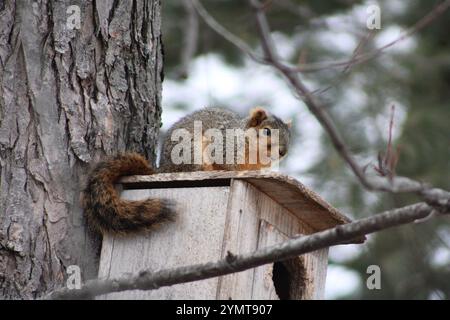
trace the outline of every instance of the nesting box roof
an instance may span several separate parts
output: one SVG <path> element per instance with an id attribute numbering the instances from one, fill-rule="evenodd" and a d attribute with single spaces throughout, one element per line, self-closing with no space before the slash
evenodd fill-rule
<path id="1" fill-rule="evenodd" d="M 124 177 L 119 181 L 125 189 L 144 188 L 148 189 L 155 188 L 170 188 L 200 186 L 221 186 L 230 185 L 232 179 L 238 179 L 246 181 L 270 197 L 316 231 L 320 231 L 334 227 L 338 225 L 352 222 L 349 218 L 330 205 L 317 194 L 292 177 L 275 172 L 253 171 L 202 171 L 200 172 L 165 173 L 150 175 L 144 175 Z M 355 243 L 359 243 L 364 242 L 365 237 L 361 237 L 350 242 Z"/>

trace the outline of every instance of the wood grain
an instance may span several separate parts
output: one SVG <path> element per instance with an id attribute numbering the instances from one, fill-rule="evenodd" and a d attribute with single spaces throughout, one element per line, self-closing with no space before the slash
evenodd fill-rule
<path id="1" fill-rule="evenodd" d="M 168 173 L 140 176 L 130 176 L 122 178 L 119 182 L 127 188 L 133 188 L 133 186 L 139 186 L 139 188 L 152 187 L 155 183 L 159 187 L 163 187 L 182 182 L 188 182 L 193 183 L 198 186 L 211 184 L 214 181 L 220 181 L 225 184 L 227 180 L 243 180 L 248 182 L 258 189 L 263 192 L 300 219 L 315 231 L 320 231 L 334 227 L 337 225 L 347 223 L 351 221 L 347 216 L 340 212 L 328 203 L 317 194 L 292 177 L 275 172 L 267 171 L 201 171 L 197 172 Z M 365 241 L 365 236 L 351 241 L 355 243 L 361 243 Z"/>
<path id="2" fill-rule="evenodd" d="M 150 197 L 167 198 L 176 201 L 178 216 L 174 223 L 169 223 L 146 235 L 105 237 L 103 244 L 99 274 L 99 277 L 118 277 L 127 273 L 135 273 L 144 269 L 155 270 L 198 263 L 204 263 L 217 260 L 220 258 L 229 188 L 225 187 L 207 188 L 156 189 L 150 190 L 126 190 L 122 193 L 124 198 L 134 200 Z M 201 281 L 167 287 L 152 291 L 133 291 L 110 294 L 100 298 L 105 299 L 213 299 L 216 295 L 218 279 L 215 278 Z"/>

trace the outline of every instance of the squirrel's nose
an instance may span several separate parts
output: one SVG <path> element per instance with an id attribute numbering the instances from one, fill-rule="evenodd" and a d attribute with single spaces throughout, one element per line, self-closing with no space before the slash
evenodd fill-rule
<path id="1" fill-rule="evenodd" d="M 281 157 L 285 156 L 287 152 L 287 148 L 283 146 L 280 146 L 279 149 L 279 154 Z"/>

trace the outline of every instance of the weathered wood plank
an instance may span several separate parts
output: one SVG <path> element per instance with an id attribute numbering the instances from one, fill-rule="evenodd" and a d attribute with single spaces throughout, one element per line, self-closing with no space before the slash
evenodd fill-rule
<path id="1" fill-rule="evenodd" d="M 176 209 L 178 216 L 175 222 L 166 224 L 148 234 L 123 237 L 105 237 L 102 253 L 99 277 L 118 277 L 126 273 L 134 273 L 144 269 L 157 270 L 198 263 L 204 263 L 220 259 L 223 238 L 225 218 L 229 191 L 229 187 L 158 189 L 146 190 L 124 190 L 122 194 L 123 198 L 137 200 L 149 197 L 166 198 L 174 200 L 177 204 Z M 111 294 L 101 297 L 107 299 L 212 299 L 216 297 L 218 278 L 167 287 L 152 291 L 133 291 Z"/>
<path id="2" fill-rule="evenodd" d="M 295 215 L 266 194 L 262 192 L 259 192 L 259 189 L 255 188 L 258 192 L 258 203 L 260 208 L 262 208 L 261 213 L 261 219 L 264 220 L 272 225 L 277 227 L 282 233 L 289 237 L 292 237 L 301 234 L 311 234 L 315 232 L 314 228 L 309 225 L 305 221 L 301 220 Z"/>
<path id="3" fill-rule="evenodd" d="M 284 241 L 293 236 L 312 233 L 312 229 L 264 193 L 247 182 L 239 179 L 233 180 L 232 182 L 225 229 L 222 253 L 222 257 L 226 256 L 228 251 L 237 254 L 247 253 Z M 273 263 L 258 268 L 226 276 L 220 278 L 217 295 L 217 299 L 278 299 L 273 285 L 272 274 Z M 299 260 L 299 266 L 305 277 L 305 283 L 296 283 L 292 285 L 302 289 L 292 298 L 297 299 L 305 298 L 310 300 L 316 296 L 313 281 L 317 269 L 323 270 L 319 263 L 327 264 L 326 260 L 319 261 L 315 254 L 312 256 L 306 255 Z M 316 295 L 320 298 L 320 292 Z M 302 286 L 309 286 L 307 289 Z"/>
<path id="4" fill-rule="evenodd" d="M 283 262 L 289 274 L 290 283 L 289 294 L 289 299 L 323 299 L 326 277 L 328 250 L 326 249 L 309 253 Z M 273 274 L 274 264 L 268 264 L 255 269 L 253 278 L 252 299 L 279 299 L 275 289 Z M 286 241 L 289 237 L 273 225 L 264 220 L 260 220 L 260 224 L 258 240 L 258 249 Z"/>
<path id="5" fill-rule="evenodd" d="M 312 299 L 316 300 L 320 299 L 324 299 L 325 287 L 327 271 L 328 261 L 328 249 L 322 249 L 302 256 L 303 258 L 306 273 L 308 277 L 306 280 L 308 282 L 305 287 L 305 291 L 301 299 Z"/>
<path id="6" fill-rule="evenodd" d="M 113 237 L 109 235 L 104 235 L 103 238 L 101 253 L 101 258 L 99 266 L 99 275 L 101 275 L 106 278 L 110 276 L 110 269 L 112 258 L 114 243 L 114 237 Z"/>
<path id="7" fill-rule="evenodd" d="M 225 227 L 222 249 L 222 259 L 227 255 L 228 251 L 234 254 L 239 254 L 252 252 L 256 250 L 259 224 L 259 206 L 258 201 L 260 192 L 246 182 L 239 180 L 233 180 L 231 186 L 230 196 L 228 204 L 227 217 Z M 254 268 L 241 272 L 221 277 L 220 276 L 217 294 L 217 298 L 226 300 L 231 299 L 250 299 L 253 281 Z"/>
<path id="8" fill-rule="evenodd" d="M 166 173 L 144 176 L 132 176 L 121 178 L 120 183 L 129 188 L 135 185 L 151 187 L 151 183 L 165 183 L 169 184 L 182 181 L 189 181 L 199 183 L 216 180 L 233 179 L 235 180 L 240 179 L 248 182 L 266 194 L 274 200 L 308 225 L 315 231 L 319 231 L 331 228 L 337 225 L 347 223 L 351 220 L 329 204 L 314 192 L 306 187 L 294 178 L 276 172 L 264 171 L 203 171 L 201 172 Z M 361 237 L 353 241 L 359 243 L 364 242 L 365 237 Z"/>
<path id="9" fill-rule="evenodd" d="M 275 290 L 273 279 L 273 264 L 268 264 L 259 267 L 255 269 L 254 274 L 252 291 L 251 296 L 252 299 L 263 300 L 278 300 L 279 298 Z M 287 237 L 283 236 L 271 225 L 265 221 L 261 219 L 260 224 L 258 244 L 258 248 L 263 248 L 274 244 L 279 243 L 287 239 Z"/>

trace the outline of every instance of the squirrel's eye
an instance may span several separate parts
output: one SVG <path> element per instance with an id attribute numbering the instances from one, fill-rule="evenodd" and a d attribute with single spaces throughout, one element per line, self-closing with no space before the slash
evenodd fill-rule
<path id="1" fill-rule="evenodd" d="M 263 130 L 263 134 L 266 136 L 270 136 L 271 134 L 271 130 L 268 128 L 264 128 Z"/>

